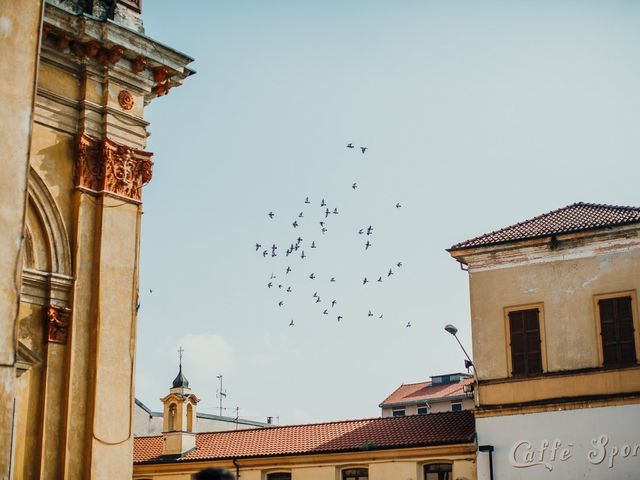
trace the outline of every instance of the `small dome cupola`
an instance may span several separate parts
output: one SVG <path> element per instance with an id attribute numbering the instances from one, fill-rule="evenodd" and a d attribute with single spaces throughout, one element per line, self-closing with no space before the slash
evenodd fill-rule
<path id="1" fill-rule="evenodd" d="M 176 377 L 173 381 L 172 386 L 173 384 L 173 388 L 189 388 L 189 383 L 187 379 L 182 372 L 182 368 L 181 363 L 180 363 L 178 375 Z"/>

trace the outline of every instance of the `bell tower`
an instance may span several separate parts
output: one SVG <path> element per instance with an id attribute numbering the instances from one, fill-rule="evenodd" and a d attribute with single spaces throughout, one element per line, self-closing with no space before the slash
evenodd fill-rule
<path id="1" fill-rule="evenodd" d="M 196 447 L 195 437 L 196 417 L 196 405 L 200 400 L 192 393 L 187 379 L 182 372 L 182 355 L 184 351 L 180 346 L 179 351 L 179 371 L 173 382 L 169 394 L 160 400 L 163 402 L 163 455 L 170 456 L 180 456 L 192 450 Z"/>

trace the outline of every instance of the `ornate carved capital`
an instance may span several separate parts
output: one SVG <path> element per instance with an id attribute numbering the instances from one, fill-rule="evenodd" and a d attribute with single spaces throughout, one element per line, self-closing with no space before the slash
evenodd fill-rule
<path id="1" fill-rule="evenodd" d="M 52 305 L 46 306 L 45 314 L 47 326 L 47 337 L 49 342 L 64 344 L 67 342 L 68 333 L 68 329 L 71 319 L 71 309 L 60 307 Z"/>
<path id="2" fill-rule="evenodd" d="M 95 192 L 107 192 L 137 202 L 141 201 L 141 188 L 151 180 L 153 163 L 151 159 L 152 153 L 131 148 L 117 143 L 107 138 L 100 140 L 93 139 L 84 133 L 80 133 L 77 142 L 76 177 L 76 186 Z"/>

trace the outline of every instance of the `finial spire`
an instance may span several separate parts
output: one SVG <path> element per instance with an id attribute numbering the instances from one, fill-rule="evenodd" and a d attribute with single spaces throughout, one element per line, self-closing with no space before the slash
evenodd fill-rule
<path id="1" fill-rule="evenodd" d="M 179 356 L 179 371 L 177 376 L 173 382 L 173 388 L 189 388 L 189 383 L 185 376 L 183 375 L 182 370 L 182 360 L 184 349 L 180 346 L 178 350 Z"/>

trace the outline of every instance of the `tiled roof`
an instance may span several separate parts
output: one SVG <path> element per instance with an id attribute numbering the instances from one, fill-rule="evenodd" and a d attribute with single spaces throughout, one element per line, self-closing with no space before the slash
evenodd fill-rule
<path id="1" fill-rule="evenodd" d="M 464 385 L 473 383 L 473 378 L 467 378 L 458 383 L 432 385 L 431 381 L 409 384 L 404 384 L 399 387 L 384 400 L 380 405 L 381 407 L 385 405 L 392 404 L 412 403 L 422 401 L 427 401 L 439 398 L 448 397 L 452 397 L 464 395 L 463 388 Z"/>
<path id="2" fill-rule="evenodd" d="M 558 234 L 583 231 L 600 228 L 640 222 L 640 208 L 636 207 L 603 205 L 579 202 L 538 216 L 533 218 L 502 229 L 479 236 L 452 246 L 449 251 L 516 241 Z"/>
<path id="3" fill-rule="evenodd" d="M 411 447 L 471 442 L 475 435 L 475 423 L 472 411 L 459 411 L 416 416 L 364 419 L 315 424 L 298 425 L 224 432 L 196 433 L 196 449 L 173 461 L 188 461 L 273 456 L 310 454 Z M 162 446 L 162 436 L 134 437 L 134 463 L 153 463 L 161 460 Z"/>

